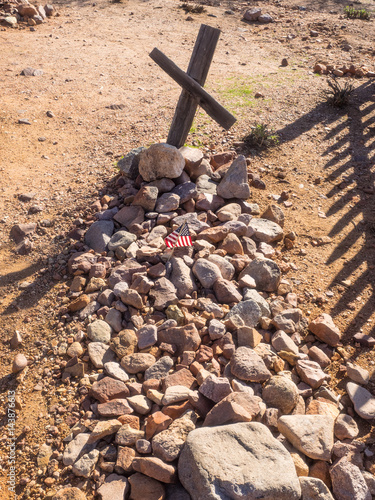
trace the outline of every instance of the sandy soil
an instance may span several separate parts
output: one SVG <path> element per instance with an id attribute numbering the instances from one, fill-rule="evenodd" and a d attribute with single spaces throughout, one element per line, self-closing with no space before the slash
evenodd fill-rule
<path id="1" fill-rule="evenodd" d="M 220 28 L 222 32 L 205 88 L 239 119 L 227 133 L 199 110 L 188 142 L 209 152 L 234 148 L 241 153 L 242 139 L 256 123 L 266 123 L 280 135 L 280 146 L 261 152 L 245 151 L 251 158 L 251 168 L 266 182 L 266 191 L 252 189 L 252 198 L 263 210 L 275 195 L 287 190 L 291 206 L 282 206 L 286 216 L 286 229 L 297 233 L 296 248 L 285 253 L 280 245 L 278 258 L 291 266 L 287 276 L 301 300 L 302 309 L 313 316 L 322 311 L 329 312 L 344 332 L 344 352 L 373 373 L 375 362 L 373 351 L 355 345 L 351 339 L 356 332 L 375 334 L 375 260 L 374 172 L 375 164 L 375 80 L 366 79 L 353 80 L 356 91 L 349 106 L 341 111 L 326 105 L 320 94 L 327 87 L 326 78 L 312 74 L 315 61 L 337 64 L 363 64 L 375 71 L 374 21 L 348 20 L 342 14 L 345 1 L 304 2 L 293 0 L 258 3 L 266 12 L 272 14 L 277 22 L 266 26 L 242 22 L 242 13 L 249 3 L 236 1 L 208 6 L 203 14 L 186 14 L 178 1 L 158 0 L 112 3 L 100 0 L 93 2 L 55 2 L 58 15 L 30 32 L 30 28 L 0 30 L 0 196 L 0 325 L 1 333 L 0 398 L 5 413 L 8 390 L 16 388 L 21 402 L 17 414 L 17 457 L 18 477 L 35 481 L 35 492 L 28 498 L 43 498 L 48 488 L 39 475 L 35 457 L 40 444 L 50 438 L 45 427 L 54 421 L 48 409 L 57 402 L 67 408 L 74 400 L 74 386 L 65 390 L 64 397 L 34 388 L 56 362 L 56 343 L 64 332 L 56 327 L 56 309 L 62 298 L 65 272 L 64 251 L 70 244 L 65 235 L 77 218 L 84 217 L 91 203 L 111 187 L 111 180 L 117 174 L 115 162 L 131 148 L 165 140 L 180 91 L 179 87 L 147 56 L 155 45 L 185 70 L 201 23 Z M 39 222 L 34 251 L 28 256 L 16 256 L 9 232 L 14 223 Z M 33 361 L 19 384 L 10 373 L 14 353 L 8 343 L 15 330 L 20 330 L 25 340 L 18 351 L 26 353 Z M 332 386 L 341 391 L 343 377 L 339 361 L 332 366 Z M 44 70 L 42 76 L 26 77 L 19 75 L 26 66 Z M 374 439 L 369 425 L 362 424 L 361 435 L 371 447 Z M 2 472 L 0 498 L 8 498 L 5 465 Z M 324 246 L 316 246 L 317 238 L 328 235 L 332 240 Z M 20 201 L 20 194 L 34 193 L 31 202 Z M 31 205 L 42 205 L 42 212 L 28 214 Z M 1 442 L 2 460 L 6 451 L 4 438 Z M 18 124 L 18 119 L 29 119 L 30 125 Z M 364 4 L 375 12 L 375 1 Z M 319 32 L 319 37 L 310 37 L 311 28 Z M 289 66 L 281 67 L 282 58 L 287 58 Z M 24 485 L 16 490 L 23 497 Z M 369 389 L 375 391 L 374 377 Z M 257 91 L 265 98 L 254 98 Z"/>

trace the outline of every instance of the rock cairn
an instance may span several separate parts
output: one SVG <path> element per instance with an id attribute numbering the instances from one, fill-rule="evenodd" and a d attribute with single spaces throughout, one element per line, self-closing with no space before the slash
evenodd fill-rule
<path id="1" fill-rule="evenodd" d="M 51 17 L 56 14 L 53 5 L 47 3 L 44 7 L 41 5 L 35 6 L 29 3 L 28 0 L 6 0 L 0 4 L 0 25 L 15 28 L 19 27 L 19 24 L 27 23 L 26 24 L 32 27 L 38 24 L 42 24 L 49 17 Z"/>
<path id="2" fill-rule="evenodd" d="M 338 355 L 341 332 L 326 312 L 309 322 L 298 305 L 298 298 L 283 274 L 289 267 L 275 261 L 275 242 L 283 241 L 293 246 L 294 233 L 284 234 L 284 214 L 278 205 L 270 205 L 261 216 L 257 205 L 246 202 L 250 195 L 246 158 L 228 153 L 217 154 L 208 159 L 197 149 L 156 144 L 147 149 L 134 150 L 119 162 L 121 173 L 117 196 L 105 196 L 93 206 L 97 213 L 82 242 L 77 242 L 67 264 L 73 279 L 60 315 L 63 321 L 75 321 L 86 326 L 68 346 L 62 379 L 78 378 L 82 418 L 72 427 L 58 460 L 72 474 L 69 485 L 55 494 L 54 500 L 72 498 L 84 500 L 85 496 L 73 479 L 91 480 L 97 497 L 106 500 L 129 498 L 133 500 L 175 499 L 212 500 L 227 498 L 318 499 L 355 499 L 371 500 L 375 485 L 374 475 L 364 469 L 370 450 L 358 439 L 358 417 L 368 420 L 375 418 L 375 399 L 365 387 L 370 374 L 356 365 L 347 363 L 347 396 L 341 399 L 329 388 L 327 367 Z M 172 259 L 163 238 L 186 221 L 189 227 L 194 246 L 175 249 Z M 48 457 L 58 455 L 40 449 L 38 463 L 45 464 L 45 475 L 49 475 Z"/>
<path id="3" fill-rule="evenodd" d="M 314 66 L 314 72 L 319 74 L 328 75 L 332 75 L 336 77 L 342 77 L 361 78 L 366 77 L 371 78 L 375 77 L 375 71 L 371 70 L 365 66 L 351 64 L 347 65 L 341 65 L 325 64 L 316 62 Z"/>

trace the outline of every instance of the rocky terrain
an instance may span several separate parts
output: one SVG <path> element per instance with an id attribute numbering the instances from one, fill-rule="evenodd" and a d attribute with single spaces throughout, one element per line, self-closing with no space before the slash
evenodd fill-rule
<path id="1" fill-rule="evenodd" d="M 245 157 L 228 152 L 205 157 L 199 149 L 156 144 L 147 149 L 138 147 L 118 162 L 122 175 L 117 179 L 114 192 L 105 195 L 91 206 L 92 216 L 79 223 L 68 235 L 77 241 L 66 256 L 70 276 L 59 313 L 61 327 L 69 326 L 70 335 L 55 346 L 58 353 L 68 358 L 46 373 L 39 389 L 47 391 L 52 377 L 76 388 L 80 399 L 71 407 L 70 432 L 64 439 L 58 428 L 61 413 L 66 411 L 57 404 L 50 408 L 56 423 L 47 428 L 52 437 L 38 450 L 37 462 L 44 485 L 52 489 L 46 496 L 53 499 L 86 498 L 82 488 L 104 500 L 129 497 L 134 500 L 173 498 L 211 499 L 234 498 L 280 498 L 371 499 L 375 489 L 372 463 L 365 461 L 374 454 L 362 441 L 356 441 L 359 431 L 355 416 L 371 422 L 375 416 L 375 399 L 366 388 L 370 372 L 348 361 L 345 367 L 348 378 L 345 396 L 330 390 L 328 366 L 343 355 L 340 331 L 328 313 L 309 320 L 300 307 L 292 283 L 282 276 L 290 270 L 273 246 L 281 240 L 285 250 L 294 248 L 295 232 L 284 233 L 283 197 L 260 214 L 258 205 L 247 202 L 253 177 Z M 166 247 L 165 237 L 186 222 L 194 245 L 171 250 Z M 35 227 L 16 225 L 12 231 L 22 249 Z M 22 379 L 28 357 L 17 353 L 12 371 Z M 32 495 L 45 493 L 25 476 L 20 481 Z M 374 338 L 358 333 L 356 341 L 372 347 Z M 54 494 L 55 482 L 62 479 L 70 485 Z M 15 349 L 22 340 L 17 332 L 11 342 Z"/>
<path id="2" fill-rule="evenodd" d="M 373 21 L 345 18 L 341 1 L 302 5 L 297 2 L 259 2 L 255 19 L 245 19 L 248 3 L 205 4 L 202 13 L 186 12 L 177 2 L 99 2 L 55 3 L 53 16 L 40 22 L 20 13 L 20 3 L 2 2 L 0 15 L 17 18 L 13 27 L 2 18 L 0 36 L 5 49 L 0 55 L 2 104 L 0 112 L 1 170 L 0 241 L 0 324 L 2 331 L 0 379 L 3 430 L 0 442 L 0 498 L 20 498 L 150 498 L 184 499 L 193 498 L 371 498 L 374 492 L 374 406 L 373 207 Z M 208 91 L 237 116 L 238 122 L 226 133 L 199 111 L 185 147 L 179 152 L 153 143 L 164 142 L 180 89 L 148 59 L 148 53 L 156 44 L 184 69 L 201 22 L 220 28 L 222 32 L 207 83 Z M 330 73 L 354 87 L 349 105 L 341 111 L 330 106 L 320 97 Z M 278 146 L 259 150 L 246 137 L 260 121 L 278 134 Z M 164 238 L 187 221 L 194 246 L 167 251 Z M 180 39 L 167 33 L 173 22 Z"/>

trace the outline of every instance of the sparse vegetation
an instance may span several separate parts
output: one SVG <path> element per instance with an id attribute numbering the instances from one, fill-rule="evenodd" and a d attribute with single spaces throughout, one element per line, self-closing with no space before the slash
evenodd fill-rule
<path id="1" fill-rule="evenodd" d="M 190 13 L 197 14 L 205 12 L 206 10 L 203 5 L 183 3 L 181 6 L 182 9 L 185 10 L 186 13 Z"/>
<path id="2" fill-rule="evenodd" d="M 323 91 L 323 96 L 329 104 L 335 107 L 341 108 L 347 105 L 349 102 L 350 97 L 354 90 L 353 84 L 346 80 L 344 85 L 342 85 L 334 78 L 328 78 L 327 81 L 329 88 L 324 90 Z"/>
<path id="3" fill-rule="evenodd" d="M 370 18 L 370 13 L 365 9 L 355 9 L 355 8 L 351 6 L 347 6 L 344 8 L 344 12 L 347 17 L 353 19 L 360 19 L 369 20 Z"/>
<path id="4" fill-rule="evenodd" d="M 253 126 L 251 131 L 248 135 L 243 138 L 246 146 L 250 147 L 254 147 L 260 149 L 265 149 L 279 144 L 279 138 L 277 134 L 269 128 L 267 124 L 258 123 Z"/>

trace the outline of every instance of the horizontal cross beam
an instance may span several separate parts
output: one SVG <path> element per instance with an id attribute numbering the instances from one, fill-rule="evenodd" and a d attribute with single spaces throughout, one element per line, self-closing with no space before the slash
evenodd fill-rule
<path id="1" fill-rule="evenodd" d="M 185 90 L 195 98 L 197 102 L 207 113 L 211 117 L 225 129 L 227 130 L 236 122 L 236 118 L 221 105 L 192 78 L 183 71 L 165 55 L 161 51 L 156 48 L 154 48 L 150 54 L 150 57 L 170 76 Z"/>

